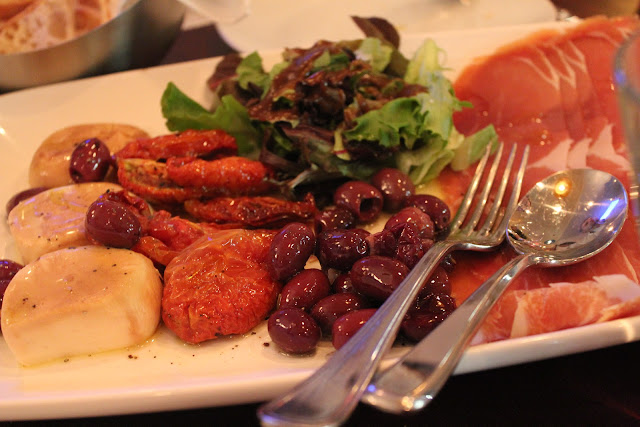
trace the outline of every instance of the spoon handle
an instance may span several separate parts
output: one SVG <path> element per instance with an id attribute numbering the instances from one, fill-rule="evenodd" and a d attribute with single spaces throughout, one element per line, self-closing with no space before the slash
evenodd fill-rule
<path id="1" fill-rule="evenodd" d="M 461 357 L 468 343 L 493 305 L 507 287 L 511 280 L 526 268 L 534 263 L 533 257 L 522 255 L 511 260 L 493 275 L 471 295 L 444 321 L 402 358 L 388 369 L 376 374 L 363 396 L 364 401 L 388 412 L 401 413 L 422 409 L 433 399 L 452 373 Z"/>
<path id="2" fill-rule="evenodd" d="M 355 335 L 350 338 L 324 365 L 305 381 L 283 396 L 259 408 L 258 415 L 263 425 L 294 425 L 314 426 L 337 425 L 345 421 L 358 403 L 385 352 L 392 344 L 404 316 L 423 283 L 431 274 L 442 257 L 448 253 L 457 243 L 445 239 L 436 243 L 410 272 L 399 286 L 376 312 Z"/>

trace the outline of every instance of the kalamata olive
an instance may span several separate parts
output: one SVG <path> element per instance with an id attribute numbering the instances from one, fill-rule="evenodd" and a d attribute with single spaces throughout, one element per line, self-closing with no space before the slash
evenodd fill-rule
<path id="1" fill-rule="evenodd" d="M 355 292 L 350 278 L 349 273 L 343 273 L 339 275 L 334 281 L 332 286 L 334 293 Z"/>
<path id="2" fill-rule="evenodd" d="M 346 313 L 335 321 L 332 328 L 332 343 L 334 348 L 339 349 L 354 335 L 358 332 L 358 331 L 375 313 L 377 309 L 371 308 L 356 310 Z"/>
<path id="3" fill-rule="evenodd" d="M 436 240 L 428 239 L 421 239 L 422 243 L 423 249 L 425 252 L 427 251 L 434 245 L 435 241 Z"/>
<path id="4" fill-rule="evenodd" d="M 343 207 L 351 211 L 357 218 L 360 222 L 369 222 L 376 218 L 382 210 L 383 202 L 383 198 L 382 194 L 378 189 L 367 183 L 362 181 L 348 181 L 337 188 L 334 194 L 334 205 Z"/>
<path id="5" fill-rule="evenodd" d="M 308 311 L 320 300 L 330 294 L 331 288 L 329 281 L 325 273 L 318 269 L 305 269 L 294 276 L 286 283 L 281 292 L 279 308 L 295 307 Z"/>
<path id="6" fill-rule="evenodd" d="M 423 245 L 424 239 L 420 239 L 420 234 L 415 226 L 411 223 L 398 224 L 391 230 L 396 237 L 396 250 L 394 258 L 400 261 L 411 269 L 415 266 L 425 253 L 426 251 Z"/>
<path id="7" fill-rule="evenodd" d="M 85 220 L 85 229 L 89 239 L 106 246 L 122 248 L 131 248 L 136 244 L 140 237 L 142 231 L 140 222 L 136 215 L 123 204 L 109 200 L 99 200 L 92 203 L 88 208 Z"/>
<path id="8" fill-rule="evenodd" d="M 409 271 L 408 267 L 396 259 L 381 256 L 373 255 L 361 259 L 355 262 L 349 273 L 354 289 L 359 293 L 378 301 L 384 301 L 398 286 L 406 276 Z"/>
<path id="9" fill-rule="evenodd" d="M 0 260 L 0 308 L 2 307 L 2 303 L 5 292 L 11 280 L 23 266 L 20 264 L 10 260 L 2 259 L 4 260 Z"/>
<path id="10" fill-rule="evenodd" d="M 384 200 L 384 209 L 390 212 L 397 211 L 402 205 L 406 198 L 414 194 L 415 190 L 415 186 L 409 177 L 405 173 L 393 168 L 383 168 L 371 177 L 371 184 L 382 192 Z"/>
<path id="11" fill-rule="evenodd" d="M 371 235 L 367 238 L 370 248 L 370 254 L 385 256 L 397 259 L 403 263 L 409 268 L 413 268 L 424 254 L 433 244 L 433 240 L 420 237 L 418 229 L 410 222 L 396 224 L 390 229 L 386 228 L 379 232 Z"/>
<path id="12" fill-rule="evenodd" d="M 274 237 L 270 246 L 270 252 L 269 256 L 272 275 L 276 280 L 286 280 L 288 279 L 303 269 L 309 257 L 315 249 L 316 239 L 312 230 L 306 224 L 294 222 L 286 225 Z"/>
<path id="13" fill-rule="evenodd" d="M 448 294 L 429 293 L 425 295 L 418 295 L 412 306 L 408 311 L 412 313 L 418 312 L 427 313 L 431 313 L 447 315 L 454 311 L 456 307 L 456 303 L 454 298 Z"/>
<path id="14" fill-rule="evenodd" d="M 2 304 L 4 296 L 5 293 L 7 288 L 11 281 L 10 279 L 0 279 L 0 309 L 2 308 Z"/>
<path id="15" fill-rule="evenodd" d="M 423 286 L 421 292 L 427 292 L 437 294 L 450 294 L 451 290 L 451 286 L 450 281 L 448 275 L 446 271 L 442 266 L 438 266 Z"/>
<path id="16" fill-rule="evenodd" d="M 435 227 L 436 232 L 442 230 L 448 226 L 451 216 L 450 210 L 446 203 L 437 197 L 432 195 L 421 194 L 411 196 L 406 199 L 405 198 L 404 207 L 412 206 L 417 207 L 431 217 Z"/>
<path id="17" fill-rule="evenodd" d="M 324 334 L 331 334 L 333 323 L 343 315 L 351 311 L 367 308 L 367 301 L 360 295 L 349 292 L 335 294 L 329 295 L 317 302 L 313 307 L 311 311 L 311 315 L 316 321 L 320 327 Z"/>
<path id="18" fill-rule="evenodd" d="M 356 222 L 356 217 L 351 211 L 343 207 L 335 206 L 331 206 L 321 211 L 315 216 L 314 221 L 316 235 L 325 230 L 336 229 L 350 229 L 354 227 Z"/>
<path id="19" fill-rule="evenodd" d="M 46 190 L 46 187 L 33 187 L 35 188 L 30 188 L 26 190 L 19 192 L 10 198 L 6 205 L 6 213 L 8 214 L 16 205 L 22 201 L 32 197 Z"/>
<path id="20" fill-rule="evenodd" d="M 149 218 L 153 215 L 152 210 L 147 201 L 133 193 L 126 190 L 121 190 L 119 191 L 108 191 L 102 194 L 99 198 L 99 200 L 109 200 L 120 203 L 126 206 L 141 218 Z"/>
<path id="21" fill-rule="evenodd" d="M 385 225 L 385 229 L 392 229 L 399 225 L 409 223 L 413 224 L 419 232 L 421 238 L 433 239 L 435 235 L 434 224 L 430 216 L 425 213 L 417 207 L 405 207 L 388 219 Z"/>
<path id="22" fill-rule="evenodd" d="M 300 354 L 311 352 L 315 349 L 321 336 L 321 331 L 315 320 L 306 312 L 298 308 L 291 307 L 275 311 L 269 318 L 267 325 L 269 334 L 274 343 L 287 353 Z"/>
<path id="23" fill-rule="evenodd" d="M 444 268 L 447 273 L 451 273 L 454 270 L 456 263 L 455 259 L 453 258 L 451 254 L 446 255 L 441 262 L 442 267 Z"/>
<path id="24" fill-rule="evenodd" d="M 365 256 L 369 253 L 369 247 L 366 239 L 370 234 L 368 231 L 361 229 L 339 230 L 327 230 L 319 234 L 317 238 L 316 254 L 321 264 L 324 268 L 333 268 L 345 271 L 349 269 L 355 261 Z"/>
<path id="25" fill-rule="evenodd" d="M 370 249 L 370 255 L 379 255 L 391 257 L 395 257 L 397 246 L 397 241 L 396 237 L 392 231 L 387 229 L 380 230 L 380 232 L 374 233 L 367 237 L 367 241 Z"/>
<path id="26" fill-rule="evenodd" d="M 445 315 L 436 313 L 411 313 L 406 315 L 401 324 L 401 330 L 404 335 L 411 340 L 416 342 L 421 340 L 430 332 L 443 321 L 446 317 Z"/>
<path id="27" fill-rule="evenodd" d="M 90 138 L 77 145 L 71 154 L 69 170 L 72 180 L 77 183 L 92 182 L 102 181 L 105 177 L 112 162 L 112 160 L 109 148 L 100 140 L 96 138 Z"/>
<path id="28" fill-rule="evenodd" d="M 24 266 L 16 262 L 10 260 L 2 259 L 0 262 L 0 280 L 11 280 L 19 270 Z"/>
<path id="29" fill-rule="evenodd" d="M 455 310 L 456 306 L 455 299 L 451 295 L 447 294 L 442 294 L 434 293 L 429 300 L 427 307 L 429 311 L 434 313 L 451 314 Z"/>

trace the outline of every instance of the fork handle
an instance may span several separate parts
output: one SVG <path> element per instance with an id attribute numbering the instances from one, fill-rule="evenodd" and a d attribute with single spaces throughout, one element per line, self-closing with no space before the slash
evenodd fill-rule
<path id="1" fill-rule="evenodd" d="M 496 301 L 507 287 L 511 280 L 527 267 L 536 263 L 532 256 L 521 255 L 511 260 L 488 279 L 438 326 L 409 352 L 392 366 L 376 375 L 363 396 L 364 401 L 388 412 L 397 413 L 404 413 L 421 409 L 431 401 L 447 380 L 457 365 L 468 343 Z"/>
<path id="2" fill-rule="evenodd" d="M 360 400 L 381 359 L 394 341 L 401 322 L 422 285 L 445 255 L 456 246 L 456 242 L 444 240 L 435 243 L 385 302 L 357 333 L 320 368 L 313 375 L 283 396 L 259 408 L 258 415 L 263 425 L 291 425 L 314 426 L 337 425 L 346 420 Z"/>

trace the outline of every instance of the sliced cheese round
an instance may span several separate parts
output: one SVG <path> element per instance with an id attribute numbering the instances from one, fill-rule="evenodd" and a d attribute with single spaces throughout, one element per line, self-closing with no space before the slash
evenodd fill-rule
<path id="1" fill-rule="evenodd" d="M 85 234 L 84 222 L 87 209 L 99 196 L 108 191 L 117 191 L 123 189 L 119 185 L 103 182 L 79 184 L 50 189 L 22 201 L 12 209 L 8 216 L 9 228 L 24 263 L 29 263 L 43 254 L 67 247 L 87 245 L 89 242 Z"/>
<path id="2" fill-rule="evenodd" d="M 4 339 L 20 364 L 31 365 L 76 355 L 93 354 L 104 351 L 132 346 L 142 343 L 154 334 L 159 322 L 162 292 L 162 283 L 159 273 L 148 258 L 134 251 L 97 246 L 85 246 L 71 249 L 64 249 L 47 254 L 20 270 L 9 284 L 4 297 L 0 319 Z"/>
<path id="3" fill-rule="evenodd" d="M 136 139 L 150 137 L 145 131 L 131 125 L 110 123 L 95 123 L 70 126 L 56 131 L 44 140 L 34 154 L 30 165 L 29 176 L 29 182 L 31 187 L 45 187 L 49 188 L 68 185 L 73 183 L 69 173 L 71 155 L 76 146 L 87 139 L 98 138 L 107 146 L 112 154 L 118 151 L 131 141 Z"/>

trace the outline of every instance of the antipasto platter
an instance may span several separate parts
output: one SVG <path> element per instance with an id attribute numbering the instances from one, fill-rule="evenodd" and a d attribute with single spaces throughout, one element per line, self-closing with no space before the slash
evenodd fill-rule
<path id="1" fill-rule="evenodd" d="M 284 356 L 270 341 L 265 322 L 244 336 L 221 338 L 196 345 L 186 344 L 162 326 L 149 342 L 137 347 L 86 356 L 80 356 L 27 368 L 19 366 L 4 341 L 0 337 L 0 420 L 19 420 L 108 415 L 236 404 L 266 400 L 283 392 L 307 376 L 327 359 L 334 350 L 330 343 L 324 341 L 311 356 Z M 160 107 L 160 98 L 168 82 L 174 82 L 183 92 L 204 105 L 212 103 L 212 95 L 205 84 L 219 59 L 213 58 L 167 66 L 126 72 L 27 90 L 0 96 L 0 174 L 3 184 L 0 190 L 0 202 L 5 203 L 18 191 L 27 187 L 29 161 L 39 143 L 55 130 L 71 124 L 98 122 L 132 123 L 153 135 L 167 133 Z M 458 373 L 471 372 L 595 349 L 640 339 L 640 315 L 568 330 L 474 346 L 467 351 L 457 369 Z M 446 53 L 447 74 L 451 79 L 472 59 L 538 29 L 565 24 L 547 24 L 437 33 L 429 35 L 405 36 L 402 42 L 402 51 L 413 52 L 426 37 L 432 37 Z M 1 258 L 14 258 L 18 255 L 4 221 L 0 229 Z M 278 52 L 261 52 L 266 64 L 278 63 Z M 404 348 L 400 346 L 391 350 L 390 358 L 403 352 Z"/>

